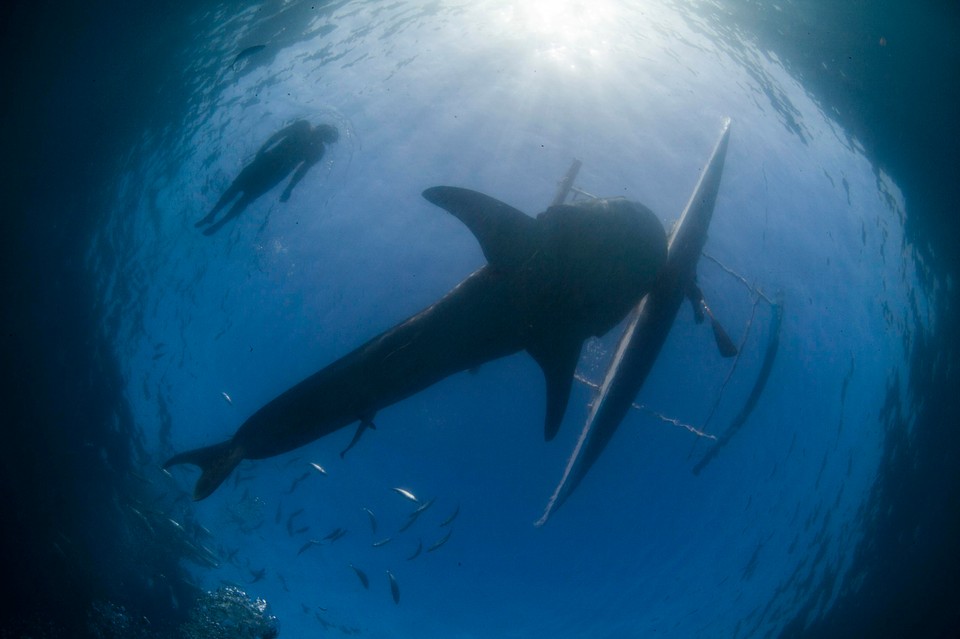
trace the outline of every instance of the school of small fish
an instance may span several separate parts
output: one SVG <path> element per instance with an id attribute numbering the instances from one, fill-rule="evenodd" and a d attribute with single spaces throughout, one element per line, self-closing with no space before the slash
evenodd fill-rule
<path id="1" fill-rule="evenodd" d="M 453 533 L 452 525 L 460 513 L 459 502 L 431 524 L 424 515 L 437 503 L 437 498 L 421 499 L 410 488 L 397 486 L 389 489 L 412 507 L 405 517 L 393 525 L 383 526 L 372 509 L 366 506 L 359 507 L 369 524 L 370 548 L 381 548 L 389 544 L 398 547 L 397 556 L 405 562 L 411 562 L 438 550 L 449 541 Z M 164 523 L 188 544 L 195 562 L 217 569 L 224 561 L 243 571 L 241 579 L 249 586 L 270 576 L 278 580 L 285 591 L 290 592 L 282 574 L 268 570 L 269 566 L 253 567 L 249 559 L 239 560 L 239 549 L 226 549 L 221 546 L 218 553 L 188 539 L 197 535 L 214 536 L 208 530 L 192 522 L 189 532 L 180 522 L 168 517 Z M 325 534 L 309 537 L 308 508 L 298 507 L 288 511 L 283 507 L 283 499 L 279 499 L 273 519 L 276 526 L 285 526 L 288 537 L 301 540 L 295 551 L 298 561 L 312 561 L 310 557 L 321 554 L 320 547 L 330 547 L 351 532 L 347 525 L 334 526 Z M 245 534 L 252 533 L 264 523 L 262 513 L 263 500 L 250 494 L 245 488 L 239 501 L 228 509 L 231 521 Z M 401 596 L 400 583 L 394 571 L 387 568 L 385 581 L 373 581 L 358 562 L 346 562 L 346 566 L 352 571 L 363 590 L 389 589 L 390 596 L 395 605 L 399 605 Z M 310 477 L 327 477 L 330 473 L 319 463 L 296 458 L 285 463 L 282 468 L 302 469 L 306 466 L 309 470 L 297 472 L 283 495 L 291 495 L 312 482 L 325 480 Z M 313 614 L 324 629 L 338 628 L 346 634 L 359 634 L 360 628 L 332 623 L 325 607 L 300 602 L 305 614 Z M 147 528 L 156 527 L 156 523 L 138 509 L 130 507 L 132 514 Z M 246 473 L 236 473 L 235 487 L 252 478 L 248 468 Z M 403 534 L 419 523 L 419 532 L 415 537 Z M 239 587 L 244 585 L 222 580 L 227 585 Z M 224 400 L 232 404 L 231 397 L 222 392 Z M 342 552 L 350 552 L 348 548 L 357 546 L 348 543 Z M 163 472 L 168 479 L 174 479 L 168 472 Z"/>
<path id="2" fill-rule="evenodd" d="M 435 497 L 424 500 L 418 497 L 411 489 L 404 487 L 391 487 L 392 491 L 416 507 L 398 524 L 393 535 L 376 534 L 383 529 L 373 510 L 363 505 L 360 509 L 366 516 L 370 527 L 371 547 L 380 548 L 392 542 L 399 543 L 403 533 L 414 526 L 425 512 L 437 501 Z M 434 552 L 448 542 L 453 532 L 451 525 L 461 512 L 459 502 L 447 516 L 435 525 L 437 530 L 427 538 L 429 543 L 425 544 L 423 535 L 417 539 L 415 547 L 404 557 L 406 561 L 413 561 L 425 553 Z M 348 528 L 338 525 L 321 539 L 311 538 L 301 545 L 297 551 L 298 557 L 314 547 L 329 546 L 347 534 Z M 371 581 L 366 571 L 355 563 L 350 562 L 346 565 L 353 571 L 361 587 L 365 590 L 371 590 Z M 387 570 L 386 575 L 391 597 L 395 604 L 400 603 L 400 586 L 397 577 L 391 570 Z M 287 515 L 287 533 L 292 537 L 307 531 L 307 527 L 294 529 L 294 520 L 302 514 L 304 509 L 300 508 Z M 309 472 L 295 476 L 286 494 L 291 494 L 311 476 Z M 308 465 L 321 475 L 328 475 L 327 470 L 318 463 L 311 461 Z M 275 518 L 278 524 L 281 518 L 281 511 L 279 507 Z M 442 528 L 447 528 L 444 535 Z"/>

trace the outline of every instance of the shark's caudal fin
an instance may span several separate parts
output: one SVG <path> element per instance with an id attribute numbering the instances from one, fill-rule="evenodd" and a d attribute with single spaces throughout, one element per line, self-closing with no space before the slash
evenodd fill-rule
<path id="1" fill-rule="evenodd" d="M 536 220 L 520 211 L 494 198 L 472 190 L 457 187 L 437 186 L 425 190 L 422 195 L 427 200 L 451 213 L 465 224 L 476 237 L 488 262 L 496 268 L 509 268 L 517 266 L 527 259 L 533 249 L 532 243 Z"/>
<path id="2" fill-rule="evenodd" d="M 222 443 L 178 454 L 166 461 L 163 465 L 164 469 L 180 464 L 192 464 L 201 468 L 202 474 L 195 487 L 193 498 L 198 501 L 208 497 L 229 475 L 236 467 L 243 458 L 243 450 L 231 441 L 227 441 Z"/>

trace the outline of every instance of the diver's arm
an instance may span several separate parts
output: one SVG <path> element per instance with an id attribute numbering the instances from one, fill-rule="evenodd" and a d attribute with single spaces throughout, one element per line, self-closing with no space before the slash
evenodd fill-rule
<path id="1" fill-rule="evenodd" d="M 310 168 L 315 162 L 302 162 L 299 166 L 291 178 L 289 183 L 283 192 L 280 198 L 280 202 L 286 202 L 289 198 L 293 189 L 302 179 Z"/>
<path id="2" fill-rule="evenodd" d="M 281 202 L 286 202 L 289 198 L 293 189 L 305 175 L 309 169 L 323 157 L 325 149 L 324 145 L 315 140 L 306 147 L 304 154 L 304 158 L 302 162 L 298 167 L 280 198 Z"/>
<path id="3" fill-rule="evenodd" d="M 289 135 L 298 129 L 303 129 L 305 124 L 309 131 L 309 125 L 305 122 L 301 120 L 298 120 L 271 135 L 258 151 L 257 156 L 261 155 L 274 144 L 281 139 Z"/>
<path id="4" fill-rule="evenodd" d="M 277 141 L 287 134 L 290 127 L 287 127 L 271 135 L 263 144 L 258 151 L 257 154 L 258 158 L 260 156 Z"/>

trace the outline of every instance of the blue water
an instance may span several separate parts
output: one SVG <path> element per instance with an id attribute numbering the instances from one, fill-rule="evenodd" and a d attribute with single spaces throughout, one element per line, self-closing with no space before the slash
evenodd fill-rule
<path id="1" fill-rule="evenodd" d="M 33 123 L 7 135 L 23 160 L 9 163 L 4 361 L 8 366 L 11 440 L 3 482 L 18 543 L 4 557 L 25 586 L 9 603 L 8 629 L 40 636 L 178 636 L 201 593 L 234 586 L 252 600 L 263 599 L 283 638 L 352 633 L 370 637 L 693 637 L 953 635 L 958 625 L 957 587 L 941 579 L 957 561 L 955 400 L 954 256 L 944 252 L 944 187 L 918 167 L 916 145 L 949 145 L 918 132 L 912 144 L 878 126 L 883 116 L 925 105 L 875 106 L 870 88 L 910 67 L 889 4 L 889 32 L 860 34 L 858 16 L 808 6 L 693 2 L 490 2 L 205 4 L 162 11 L 103 6 L 84 11 L 11 11 L 29 27 L 9 41 L 35 65 L 10 74 L 33 97 L 7 103 L 8 122 Z M 275 459 L 244 463 L 211 498 L 192 503 L 195 468 L 159 469 L 171 454 L 225 440 L 256 410 L 298 381 L 435 301 L 485 262 L 478 244 L 463 224 L 419 196 L 430 185 L 477 189 L 533 215 L 544 210 L 573 159 L 584 162 L 575 184 L 588 193 L 642 201 L 670 228 L 689 198 L 726 116 L 732 119 L 729 152 L 698 280 L 714 313 L 742 349 L 737 360 L 724 360 L 685 304 L 633 410 L 582 485 L 544 528 L 534 527 L 579 435 L 594 391 L 576 384 L 559 436 L 543 442 L 544 382 L 537 364 L 523 353 L 459 374 L 383 411 L 343 460 L 352 426 Z M 337 126 L 341 135 L 283 203 L 277 186 L 210 238 L 194 227 L 271 134 L 298 119 Z M 735 418 L 752 390 L 770 339 L 779 343 L 772 374 L 752 415 L 699 474 L 691 472 Z M 621 327 L 586 343 L 577 373 L 599 383 Z M 799 26 L 818 17 L 837 27 L 813 32 L 817 50 L 796 54 Z M 414 507 L 394 486 L 435 501 L 407 531 L 398 531 Z M 784 322 L 776 340 L 771 299 L 781 304 Z M 956 55 L 944 60 L 944 87 L 955 74 Z M 400 603 L 392 600 L 386 571 L 398 579 Z M 262 43 L 266 47 L 232 63 L 240 50 Z M 347 535 L 311 546 L 338 527 Z M 445 536 L 448 543 L 407 559 Z M 187 636 L 219 636 L 194 626 Z M 366 589 L 350 565 L 370 576 Z"/>

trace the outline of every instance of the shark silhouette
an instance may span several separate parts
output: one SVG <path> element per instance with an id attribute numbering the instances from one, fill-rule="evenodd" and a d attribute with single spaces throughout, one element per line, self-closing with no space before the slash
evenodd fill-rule
<path id="1" fill-rule="evenodd" d="M 646 206 L 621 198 L 591 200 L 569 205 L 552 206 L 535 218 L 487 195 L 463 188 L 440 186 L 424 190 L 423 197 L 459 218 L 477 238 L 487 262 L 434 304 L 374 338 L 281 394 L 254 413 L 228 441 L 179 454 L 166 461 L 165 468 L 178 464 L 194 464 L 203 470 L 193 493 L 197 501 L 210 495 L 243 459 L 261 459 L 291 451 L 357 421 L 368 424 L 377 411 L 414 394 L 455 373 L 474 369 L 486 362 L 525 350 L 540 364 L 546 379 L 545 439 L 550 440 L 556 434 L 565 411 L 583 342 L 590 336 L 600 336 L 618 324 L 653 285 L 668 255 L 665 234 L 659 219 Z"/>

